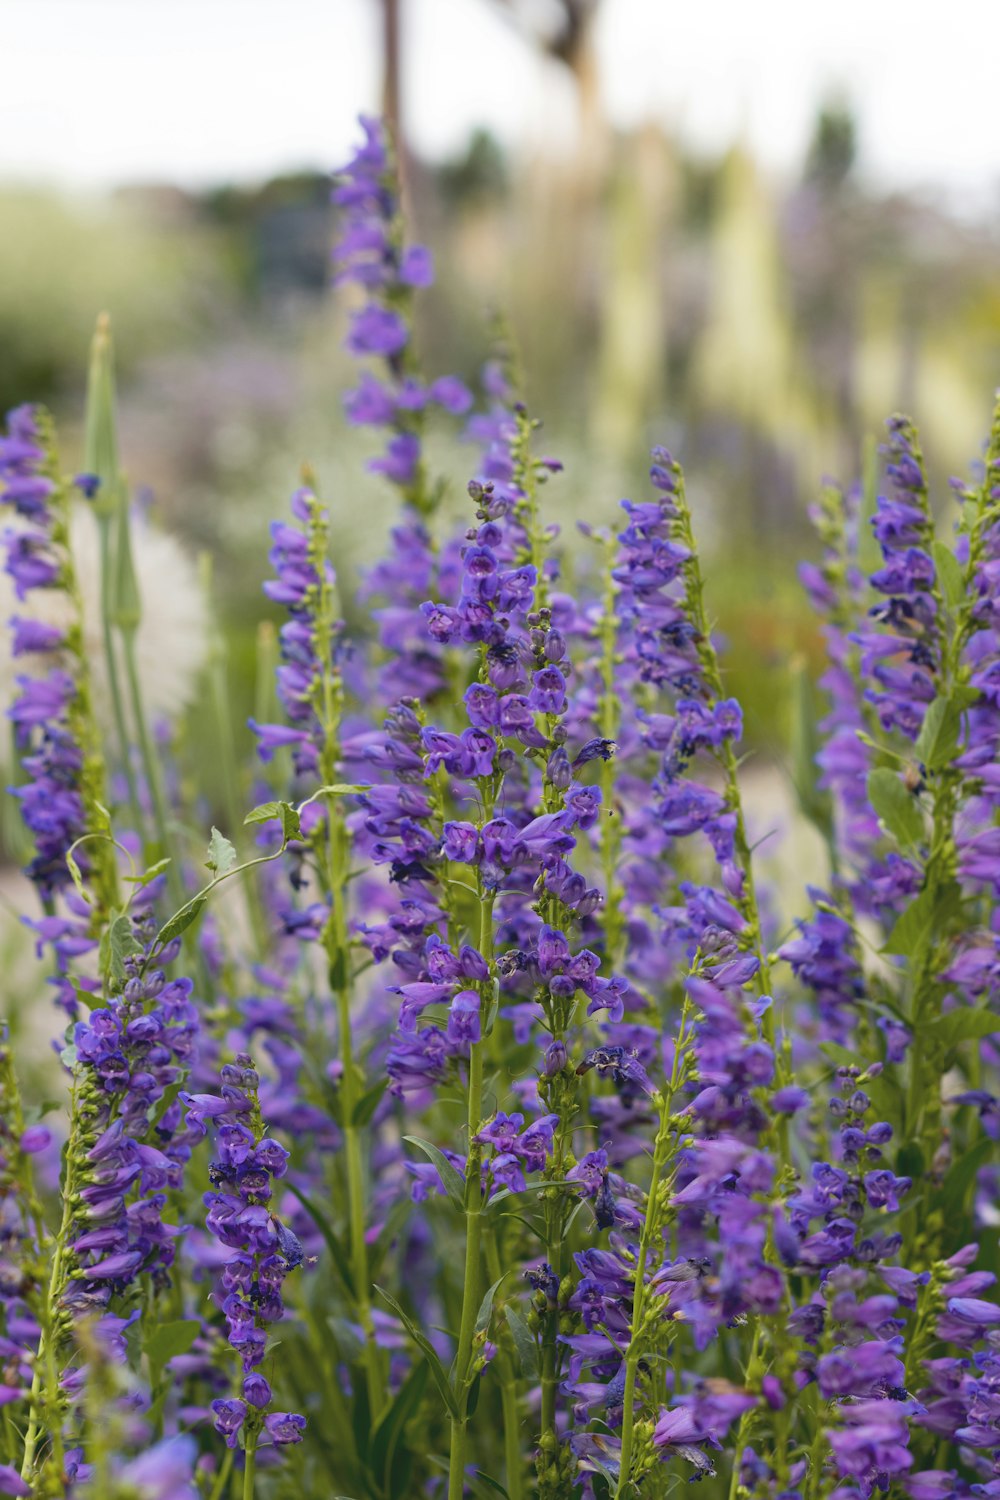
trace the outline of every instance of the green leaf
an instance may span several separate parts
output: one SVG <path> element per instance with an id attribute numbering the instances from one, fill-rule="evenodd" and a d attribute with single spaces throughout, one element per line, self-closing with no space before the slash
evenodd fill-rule
<path id="1" fill-rule="evenodd" d="M 951 549 L 938 540 L 932 544 L 931 550 L 937 578 L 944 600 L 949 607 L 954 607 L 963 600 L 965 593 L 965 583 L 963 569 Z"/>
<path id="2" fill-rule="evenodd" d="M 914 795 L 908 790 L 896 772 L 885 766 L 870 772 L 867 779 L 867 790 L 869 802 L 890 835 L 901 845 L 919 844 L 923 840 L 925 832 L 923 816 Z"/>
<path id="3" fill-rule="evenodd" d="M 916 896 L 905 909 L 895 923 L 883 946 L 882 952 L 907 958 L 911 958 L 928 935 L 934 895 L 929 891 L 923 891 Z"/>
<path id="4" fill-rule="evenodd" d="M 121 984 L 125 979 L 124 959 L 142 953 L 142 948 L 133 935 L 131 920 L 123 912 L 112 917 L 101 946 L 101 965 L 112 981 Z"/>
<path id="5" fill-rule="evenodd" d="M 944 1223 L 952 1224 L 966 1215 L 969 1208 L 967 1201 L 970 1191 L 974 1184 L 980 1167 L 989 1163 L 995 1151 L 995 1143 L 987 1138 L 978 1141 L 970 1148 L 962 1152 L 949 1169 L 939 1197 L 940 1207 Z"/>
<path id="6" fill-rule="evenodd" d="M 150 1132 L 156 1129 L 179 1094 L 184 1085 L 184 1080 L 179 1080 L 167 1086 L 155 1106 L 151 1114 L 147 1116 Z"/>
<path id="7" fill-rule="evenodd" d="M 920 951 L 923 944 L 939 936 L 946 924 L 960 913 L 962 904 L 962 893 L 957 881 L 949 880 L 935 891 L 930 889 L 920 892 L 899 917 L 881 951 L 911 959 Z"/>
<path id="8" fill-rule="evenodd" d="M 962 1007 L 936 1018 L 926 1028 L 928 1035 L 948 1051 L 966 1040 L 980 1038 L 1000 1033 L 1000 1016 L 988 1009 Z"/>
<path id="9" fill-rule="evenodd" d="M 390 1472 L 398 1443 L 406 1423 L 419 1406 L 427 1382 L 427 1364 L 421 1363 L 414 1366 L 395 1398 L 379 1419 L 373 1431 L 370 1450 L 370 1462 L 373 1473 L 380 1480 L 384 1491 L 390 1490 Z"/>
<path id="10" fill-rule="evenodd" d="M 507 1490 L 501 1483 L 490 1476 L 480 1469 L 476 1469 L 476 1477 L 492 1491 L 504 1497 L 504 1500 L 509 1500 L 509 1495 Z"/>
<path id="11" fill-rule="evenodd" d="M 170 918 L 158 934 L 158 941 L 160 945 L 164 945 L 182 934 L 196 921 L 207 904 L 207 896 L 202 895 L 195 898 L 183 907 Z"/>
<path id="12" fill-rule="evenodd" d="M 237 852 L 234 845 L 213 825 L 205 863 L 205 867 L 219 876 L 226 874 L 237 861 Z"/>
<path id="13" fill-rule="evenodd" d="M 282 835 L 285 843 L 302 838 L 302 834 L 299 813 L 292 805 L 283 801 L 280 805 L 280 813 L 282 825 Z"/>
<path id="14" fill-rule="evenodd" d="M 504 1309 L 504 1314 L 511 1333 L 522 1373 L 527 1376 L 537 1376 L 539 1372 L 539 1356 L 537 1342 L 526 1321 L 512 1304 L 507 1304 Z"/>
<path id="15" fill-rule="evenodd" d="M 805 657 L 797 656 L 791 664 L 792 680 L 792 713 L 790 739 L 792 781 L 802 812 L 828 842 L 832 835 L 833 821 L 832 801 L 829 792 L 819 788 L 816 759 L 820 744 L 817 728 L 817 717 L 814 691 Z"/>
<path id="16" fill-rule="evenodd" d="M 158 861 L 139 874 L 135 875 L 129 875 L 122 877 L 124 881 L 135 885 L 138 890 L 145 887 L 165 871 L 172 861 L 168 856 Z"/>
<path id="17" fill-rule="evenodd" d="M 302 833 L 298 811 L 287 801 L 271 801 L 259 805 L 246 815 L 244 825 L 261 824 L 277 819 L 281 821 L 283 838 L 284 843 L 301 838 Z"/>
<path id="18" fill-rule="evenodd" d="M 403 1137 L 405 1141 L 413 1145 L 424 1153 L 437 1169 L 443 1185 L 450 1200 L 459 1211 L 465 1213 L 465 1193 L 466 1183 L 463 1177 L 437 1146 L 420 1138 L 408 1135 Z"/>
<path id="19" fill-rule="evenodd" d="M 948 764 L 954 758 L 959 746 L 962 715 L 968 704 L 967 694 L 957 691 L 947 698 L 939 697 L 929 704 L 914 749 L 914 756 L 930 771 L 937 770 Z"/>
<path id="20" fill-rule="evenodd" d="M 431 1375 L 449 1413 L 453 1417 L 458 1417 L 458 1407 L 446 1373 L 437 1352 L 427 1337 L 412 1321 L 392 1296 L 381 1287 L 376 1285 L 375 1289 L 401 1321 L 413 1340 L 425 1355 Z"/>
<path id="21" fill-rule="evenodd" d="M 370 1121 L 388 1087 L 389 1079 L 386 1077 L 367 1090 L 355 1104 L 352 1117 L 354 1125 L 363 1126 Z"/>
<path id="22" fill-rule="evenodd" d="M 73 988 L 76 1000 L 87 1009 L 91 1010 L 103 1008 L 105 1004 L 104 998 L 99 992 L 95 993 L 83 988 L 79 981 L 70 976 L 70 982 Z"/>
<path id="23" fill-rule="evenodd" d="M 142 1349 L 148 1360 L 153 1371 L 159 1372 L 170 1359 L 188 1352 L 201 1331 L 201 1322 L 197 1319 L 183 1319 L 154 1325 L 143 1341 Z"/>
<path id="24" fill-rule="evenodd" d="M 497 1280 L 488 1290 L 483 1298 L 477 1315 L 474 1332 L 477 1336 L 486 1333 L 489 1327 L 495 1294 L 509 1272 Z"/>
<path id="25" fill-rule="evenodd" d="M 390 1210 L 379 1234 L 369 1252 L 369 1260 L 370 1274 L 375 1277 L 390 1247 L 409 1218 L 413 1208 L 412 1199 L 406 1194 L 402 1194 Z"/>
<path id="26" fill-rule="evenodd" d="M 316 1224 L 330 1252 L 331 1257 L 349 1295 L 353 1300 L 354 1294 L 353 1278 L 347 1253 L 341 1244 L 330 1222 L 316 1204 L 291 1182 L 285 1182 L 288 1188 L 299 1201 Z"/>
<path id="27" fill-rule="evenodd" d="M 75 888 L 80 897 L 87 905 L 91 905 L 91 899 L 87 894 L 83 883 L 82 874 L 78 863 L 71 852 L 66 852 L 66 864 Z"/>
<path id="28" fill-rule="evenodd" d="M 279 817 L 281 808 L 284 804 L 277 801 L 271 801 L 258 805 L 247 814 L 244 819 L 244 826 L 254 824 L 260 824 L 270 821 Z"/>

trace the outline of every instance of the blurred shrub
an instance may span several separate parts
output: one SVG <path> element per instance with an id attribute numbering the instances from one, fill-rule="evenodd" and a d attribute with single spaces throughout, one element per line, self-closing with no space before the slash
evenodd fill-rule
<path id="1" fill-rule="evenodd" d="M 126 370 L 152 349 L 199 335 L 209 319 L 217 325 L 225 306 L 226 270 L 210 235 L 192 223 L 186 199 L 170 190 L 119 195 L 108 201 L 71 200 L 39 191 L 4 188 L 0 194 L 0 344 L 0 410 L 27 399 L 48 399 L 65 384 L 69 372 L 79 375 L 97 311 L 109 309 L 120 332 L 121 363 Z"/>

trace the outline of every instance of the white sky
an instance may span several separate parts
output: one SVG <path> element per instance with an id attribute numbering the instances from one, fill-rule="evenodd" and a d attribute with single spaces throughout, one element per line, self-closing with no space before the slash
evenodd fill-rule
<path id="1" fill-rule="evenodd" d="M 37 178 L 85 189 L 127 180 L 165 178 L 190 183 L 259 178 L 286 167 L 337 165 L 354 139 L 357 112 L 378 108 L 377 6 L 374 0 L 0 0 L 0 178 Z M 603 87 L 612 118 L 624 124 L 651 114 L 676 127 L 693 147 L 714 151 L 743 135 L 773 170 L 792 169 L 800 162 L 817 102 L 835 88 L 847 95 L 860 115 L 863 166 L 879 182 L 946 189 L 955 199 L 995 208 L 1000 200 L 1000 4 L 990 0 L 604 0 L 599 33 Z M 401 0 L 406 35 L 405 110 L 416 149 L 437 155 L 459 147 L 473 125 L 487 125 L 509 144 L 533 147 L 546 138 L 565 142 L 573 128 L 573 96 L 559 68 L 540 59 L 488 0 Z"/>

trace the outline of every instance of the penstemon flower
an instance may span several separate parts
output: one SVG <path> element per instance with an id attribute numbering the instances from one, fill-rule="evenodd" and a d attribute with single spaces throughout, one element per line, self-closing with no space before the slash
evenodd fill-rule
<path id="1" fill-rule="evenodd" d="M 222 1067 L 220 1094 L 182 1094 L 189 1128 L 203 1135 L 211 1123 L 218 1158 L 208 1169 L 215 1189 L 205 1195 L 208 1228 L 224 1247 L 234 1252 L 222 1269 L 219 1301 L 226 1321 L 228 1342 L 240 1360 L 239 1395 L 211 1402 L 214 1426 L 232 1449 L 241 1437 L 250 1485 L 260 1440 L 279 1446 L 300 1442 L 306 1421 L 298 1414 L 272 1410 L 272 1387 L 261 1369 L 267 1354 L 267 1328 L 283 1317 L 282 1285 L 288 1274 L 302 1263 L 303 1251 L 297 1236 L 275 1214 L 270 1204 L 274 1181 L 285 1175 L 289 1152 L 266 1133 L 258 1100 L 259 1078 L 248 1055 L 239 1054 L 235 1063 Z"/>
<path id="2" fill-rule="evenodd" d="M 822 556 L 802 572 L 829 653 L 815 765 L 797 770 L 802 807 L 821 832 L 828 869 L 809 869 L 800 914 L 779 934 L 758 876 L 740 780 L 745 717 L 726 685 L 680 464 L 655 448 L 649 495 L 585 538 L 582 562 L 546 519 L 545 483 L 562 466 L 541 456 L 510 358 L 488 363 L 465 435 L 479 445 L 465 522 L 449 533 L 422 446 L 430 410 L 467 415 L 465 386 L 422 376 L 411 313 L 431 257 L 406 239 L 384 128 L 368 120 L 363 145 L 338 181 L 337 279 L 354 287 L 347 346 L 365 364 L 347 411 L 388 438 L 373 466 L 397 489 L 401 510 L 385 556 L 348 600 L 332 563 L 330 513 L 307 481 L 272 531 L 267 597 L 285 619 L 260 635 L 254 860 L 213 829 L 204 888 L 188 895 L 176 848 L 205 811 L 189 770 L 162 777 L 149 733 L 133 766 L 113 645 L 127 647 L 129 704 L 142 710 L 133 640 L 138 616 L 114 432 L 108 325 L 98 327 L 82 494 L 100 518 L 108 660 L 85 647 L 68 506 L 49 419 L 35 407 L 13 412 L 0 451 L 8 572 L 24 600 L 12 625 L 12 654 L 25 668 L 12 715 L 39 913 L 28 920 L 59 1005 L 66 1100 L 50 1121 L 20 1053 L 16 1007 L 0 1042 L 0 1492 L 49 1500 L 277 1500 L 280 1494 L 507 1496 L 507 1500 L 633 1500 L 695 1481 L 716 1500 L 964 1500 L 1000 1494 L 1000 1308 L 995 1240 L 1000 1110 L 998 748 L 1000 744 L 1000 410 L 980 469 L 941 522 L 912 423 L 890 420 L 882 493 L 827 486 L 815 510 Z M 124 832 L 91 712 L 90 668 L 113 684 L 130 829 Z M 255 881 L 244 904 L 206 907 L 229 877 Z M 240 770 L 225 750 L 228 817 L 238 823 Z"/>

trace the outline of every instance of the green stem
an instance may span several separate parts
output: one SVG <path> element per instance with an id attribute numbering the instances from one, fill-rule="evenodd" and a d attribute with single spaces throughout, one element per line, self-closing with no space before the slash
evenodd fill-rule
<path id="1" fill-rule="evenodd" d="M 242 1492 L 243 1500 L 253 1500 L 255 1481 L 257 1433 L 248 1434 L 245 1452 L 245 1462 Z"/>
<path id="2" fill-rule="evenodd" d="M 217 1478 L 210 1495 L 210 1500 L 220 1500 L 225 1490 L 233 1466 L 235 1450 L 227 1448 Z"/>
<path id="3" fill-rule="evenodd" d="M 481 1298 L 482 1193 L 480 1182 L 481 1149 L 474 1141 L 482 1125 L 484 1040 L 470 1043 L 468 1080 L 467 1121 L 469 1147 L 466 1172 L 465 1208 L 466 1236 L 461 1319 L 455 1361 L 454 1386 L 458 1410 L 451 1420 L 451 1442 L 449 1460 L 448 1500 L 463 1500 L 470 1374 L 473 1359 L 476 1321 Z M 483 890 L 481 876 L 478 883 L 480 918 L 479 949 L 488 967 L 493 965 L 493 907 L 495 892 Z M 492 978 L 481 985 L 481 1027 L 484 1034 L 487 1028 L 487 1005 L 492 1003 Z"/>
<path id="4" fill-rule="evenodd" d="M 169 828 L 167 803 L 159 764 L 149 731 L 136 653 L 136 631 L 128 626 L 121 631 L 129 694 L 143 768 L 152 805 L 156 835 L 161 857 L 171 857 L 172 841 Z M 172 901 L 178 906 L 183 903 L 185 897 L 176 860 L 172 859 L 166 873 Z"/>
<path id="5" fill-rule="evenodd" d="M 505 1467 L 505 1485 L 509 1500 L 523 1500 L 524 1491 L 523 1476 L 523 1460 L 520 1440 L 521 1422 L 519 1408 L 516 1371 L 508 1343 L 509 1334 L 501 1333 L 498 1342 L 498 1350 L 494 1363 L 500 1387 Z M 485 1242 L 485 1254 L 488 1278 L 491 1284 L 499 1282 L 503 1273 L 495 1235 L 487 1235 Z"/>
<path id="6" fill-rule="evenodd" d="M 600 828 L 600 847 L 605 896 L 603 914 L 606 960 L 612 970 L 616 964 L 624 929 L 621 907 L 622 890 L 619 877 L 621 838 L 621 820 L 616 815 L 614 804 L 615 768 L 610 760 L 602 760 L 599 773 L 602 798 L 602 816 Z M 605 740 L 614 741 L 617 736 L 620 716 L 619 699 L 615 682 L 615 671 L 619 659 L 616 650 L 617 624 L 615 610 L 617 591 L 612 571 L 613 559 L 609 557 L 604 576 L 604 591 L 600 626 L 602 694 L 599 707 L 600 734 Z"/>
<path id="7" fill-rule="evenodd" d="M 62 1196 L 62 1215 L 59 1230 L 51 1242 L 53 1250 L 49 1279 L 38 1310 L 40 1333 L 29 1401 L 30 1417 L 24 1441 L 21 1476 L 27 1483 L 34 1471 L 39 1438 L 47 1432 L 52 1440 L 52 1458 L 59 1474 L 63 1471 L 62 1415 L 63 1405 L 60 1384 L 59 1356 L 61 1305 L 66 1287 L 65 1252 L 72 1239 L 71 1229 L 77 1205 L 78 1181 L 78 1157 L 89 1148 L 93 1136 L 81 1119 L 82 1112 L 78 1086 L 74 1079 L 69 1108 L 70 1131 Z"/>
<path id="8" fill-rule="evenodd" d="M 100 590 L 103 644 L 113 714 L 119 751 L 127 786 L 130 811 L 137 834 L 141 832 L 143 821 L 136 782 L 130 756 L 130 739 L 125 718 L 123 701 L 114 642 L 112 617 L 111 538 L 111 516 L 100 514 L 98 520 L 100 555 Z"/>
<path id="9" fill-rule="evenodd" d="M 346 834 L 339 799 L 332 795 L 328 800 L 328 878 L 332 908 L 325 933 L 331 985 L 336 997 L 341 1060 L 343 1069 L 341 1082 L 343 1149 L 347 1177 L 349 1250 L 357 1316 L 364 1332 L 364 1365 L 371 1420 L 375 1420 L 384 1408 L 385 1386 L 375 1334 L 370 1295 L 371 1284 L 366 1239 L 364 1172 L 362 1145 L 354 1115 L 360 1097 L 359 1084 L 360 1076 L 353 1050 L 349 970 L 349 944 L 346 915 Z"/>
<path id="10" fill-rule="evenodd" d="M 660 1099 L 660 1116 L 655 1142 L 650 1184 L 647 1195 L 646 1208 L 633 1277 L 633 1299 L 630 1341 L 624 1358 L 625 1370 L 620 1468 L 615 1500 L 622 1496 L 629 1483 L 634 1441 L 636 1383 L 644 1345 L 647 1294 L 646 1271 L 654 1244 L 662 1242 L 663 1216 L 660 1210 L 661 1190 L 667 1165 L 672 1153 L 678 1127 L 672 1112 L 674 1098 L 684 1079 L 689 1037 L 685 1035 L 690 1002 L 684 999 L 675 1046 L 670 1080 Z"/>
<path id="11" fill-rule="evenodd" d="M 227 818 L 234 833 L 243 823 L 243 805 L 240 788 L 226 667 L 225 643 L 220 638 L 215 644 L 211 665 L 211 693 L 216 726 L 217 741 L 223 774 L 223 792 Z M 265 958 L 265 938 L 266 926 L 255 874 L 247 871 L 242 880 L 253 944 L 259 961 Z"/>

